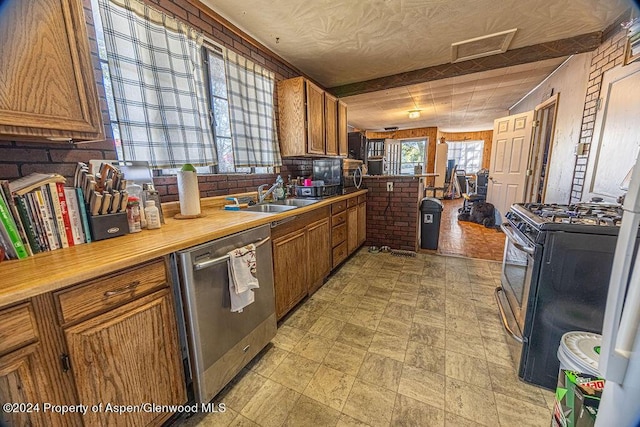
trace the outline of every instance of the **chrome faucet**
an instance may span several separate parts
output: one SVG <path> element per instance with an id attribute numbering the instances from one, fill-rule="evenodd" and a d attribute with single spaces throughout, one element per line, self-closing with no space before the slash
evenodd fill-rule
<path id="1" fill-rule="evenodd" d="M 268 195 L 272 194 L 274 190 L 278 187 L 279 183 L 280 182 L 275 182 L 267 191 L 263 193 L 265 187 L 269 185 L 270 184 L 263 184 L 259 186 L 258 187 L 257 191 L 258 195 L 258 203 L 263 203 L 265 199 Z"/>
<path id="2" fill-rule="evenodd" d="M 274 192 L 277 188 L 282 186 L 283 185 L 283 181 L 280 175 L 279 174 L 274 184 L 267 191 L 263 193 L 264 189 L 268 184 L 263 184 L 259 186 L 257 191 L 258 195 L 258 203 L 263 203 L 266 197 Z M 279 197 L 282 195 L 278 196 Z"/>

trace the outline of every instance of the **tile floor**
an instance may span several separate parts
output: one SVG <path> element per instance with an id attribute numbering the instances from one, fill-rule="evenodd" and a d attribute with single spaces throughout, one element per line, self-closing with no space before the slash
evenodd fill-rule
<path id="1" fill-rule="evenodd" d="M 499 280 L 500 263 L 489 261 L 418 253 L 416 258 L 398 257 L 388 254 L 371 254 L 361 249 L 336 272 L 319 291 L 302 303 L 282 322 L 272 343 L 224 389 L 214 401 L 226 403 L 226 413 L 198 414 L 184 424 L 195 426 L 453 426 L 549 426 L 553 399 L 551 392 L 520 382 L 515 374 L 494 300 L 493 291 Z"/>

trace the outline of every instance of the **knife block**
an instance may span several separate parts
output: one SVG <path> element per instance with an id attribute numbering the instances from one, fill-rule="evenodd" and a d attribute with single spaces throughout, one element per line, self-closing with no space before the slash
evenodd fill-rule
<path id="1" fill-rule="evenodd" d="M 124 212 L 110 214 L 91 216 L 88 217 L 92 240 L 96 241 L 124 235 L 128 233 L 128 228 L 127 213 Z"/>

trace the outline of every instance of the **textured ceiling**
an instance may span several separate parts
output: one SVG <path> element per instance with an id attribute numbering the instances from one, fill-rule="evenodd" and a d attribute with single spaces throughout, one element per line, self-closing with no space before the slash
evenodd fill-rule
<path id="1" fill-rule="evenodd" d="M 350 0 L 200 0 L 205 4 L 326 88 L 374 79 L 451 62 L 451 44 L 457 42 L 506 30 L 518 28 L 509 49 L 516 49 L 603 30 L 632 5 L 630 0 Z M 501 103 L 497 98 L 501 92 L 490 88 L 482 89 L 482 93 L 492 93 L 492 106 L 478 96 L 467 103 L 450 92 L 451 105 L 433 104 L 440 121 L 434 125 L 452 130 L 483 123 L 482 128 L 492 127 L 490 117 L 472 119 L 483 107 L 489 114 L 494 108 L 503 111 L 544 78 L 540 70 L 529 70 L 538 82 L 528 81 L 503 91 L 505 97 Z M 394 96 L 387 102 L 398 107 L 393 117 L 398 123 L 389 123 L 392 113 L 380 114 L 384 100 L 379 100 L 368 113 L 356 95 L 353 106 L 346 97 L 349 108 L 349 124 L 368 123 L 365 129 L 393 126 L 415 127 L 418 122 L 401 123 L 399 113 L 413 109 L 410 96 L 404 105 L 396 92 L 408 91 L 407 87 L 387 90 Z M 489 81 L 477 72 L 471 79 L 479 79 L 466 89 L 480 93 L 480 87 L 495 79 L 495 73 L 489 74 Z M 424 92 L 419 99 L 429 99 L 429 94 Z M 438 87 L 442 83 L 432 82 L 428 87 Z M 544 66 L 548 74 L 554 67 Z M 445 118 L 445 111 L 450 111 L 449 118 Z M 462 118 L 465 124 L 458 122 Z"/>
<path id="2" fill-rule="evenodd" d="M 494 119 L 508 114 L 508 109 L 558 67 L 566 58 L 554 59 L 439 80 L 341 98 L 348 106 L 348 120 L 350 125 L 359 129 L 374 130 L 381 130 L 385 127 L 396 126 L 401 129 L 434 126 L 445 132 L 456 132 L 492 129 Z M 422 110 L 420 118 L 412 119 L 408 118 L 408 111 L 414 109 Z"/>

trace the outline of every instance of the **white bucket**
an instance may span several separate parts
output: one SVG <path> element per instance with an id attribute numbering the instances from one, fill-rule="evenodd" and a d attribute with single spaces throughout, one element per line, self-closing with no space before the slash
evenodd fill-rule
<path id="1" fill-rule="evenodd" d="M 602 376 L 598 372 L 599 355 L 601 343 L 601 336 L 590 332 L 574 331 L 576 332 L 568 332 L 563 335 L 557 353 L 558 358 L 560 362 L 560 369 L 570 370 L 598 377 Z"/>

